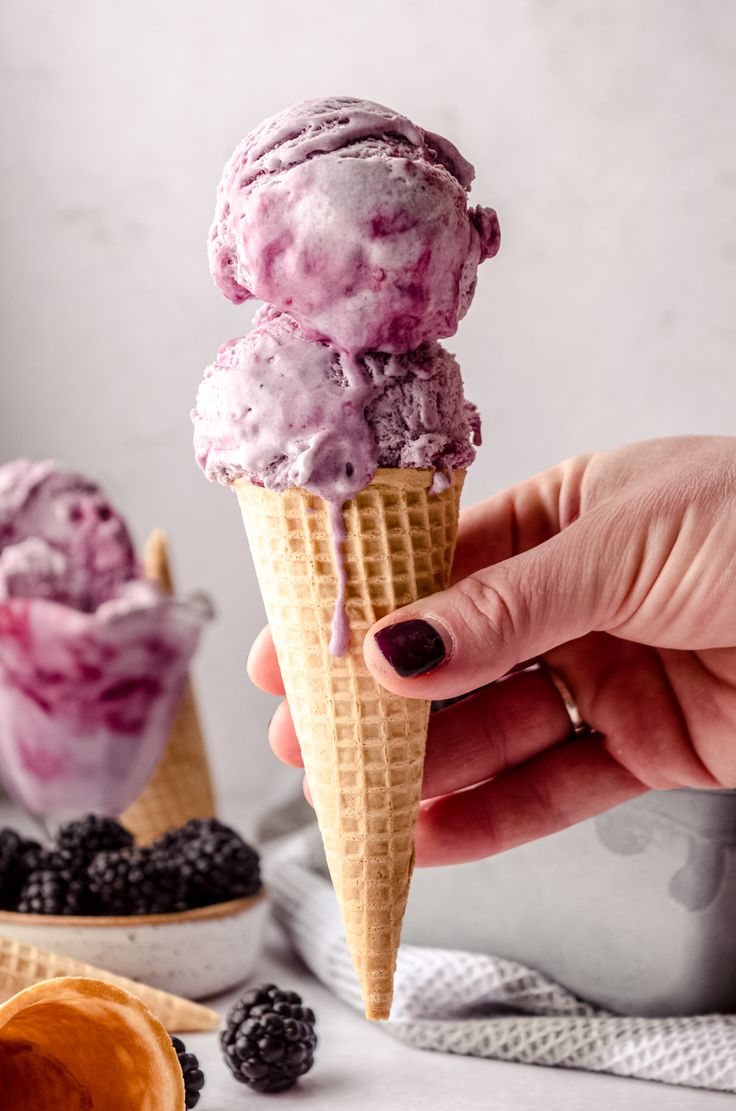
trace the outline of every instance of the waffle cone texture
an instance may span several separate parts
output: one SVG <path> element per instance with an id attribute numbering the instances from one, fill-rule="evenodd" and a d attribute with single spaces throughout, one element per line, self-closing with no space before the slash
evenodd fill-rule
<path id="1" fill-rule="evenodd" d="M 172 1041 L 160 1021 L 135 997 L 118 986 L 91 978 L 64 977 L 43 981 L 20 991 L 0 1007 L 0 1108 L 7 1111 L 185 1111 L 185 1094 L 182 1073 Z"/>
<path id="2" fill-rule="evenodd" d="M 212 1030 L 218 1025 L 218 1017 L 215 1012 L 199 1004 L 143 983 L 114 974 L 67 956 L 10 938 L 0 936 L 0 1003 L 26 988 L 43 981 L 61 977 L 90 978 L 112 984 L 141 1000 L 168 1030 L 174 1033 Z"/>
<path id="3" fill-rule="evenodd" d="M 414 859 L 413 837 L 419 806 L 429 709 L 428 702 L 400 697 L 377 685 L 364 663 L 362 645 L 367 630 L 377 620 L 400 607 L 447 586 L 455 547 L 460 493 L 465 471 L 455 471 L 448 490 L 430 494 L 434 471 L 394 468 L 378 470 L 373 481 L 343 508 L 346 537 L 343 547 L 347 580 L 346 611 L 351 633 L 348 654 L 336 658 L 328 652 L 338 583 L 326 502 L 301 488 L 277 493 L 241 480 L 235 484 L 326 853 L 327 862 L 342 914 L 347 940 L 361 988 L 367 1018 L 388 1019 L 393 991 L 393 976 Z"/>
<path id="4" fill-rule="evenodd" d="M 206 818 L 216 815 L 216 806 L 204 737 L 192 682 L 188 679 L 163 753 L 148 783 L 139 797 L 123 814 L 121 819 L 140 844 L 148 844 L 170 829 L 180 827 L 192 818 Z M 158 583 L 166 593 L 174 594 L 166 534 L 160 529 L 151 534 L 144 553 L 144 566 L 147 577 Z"/>

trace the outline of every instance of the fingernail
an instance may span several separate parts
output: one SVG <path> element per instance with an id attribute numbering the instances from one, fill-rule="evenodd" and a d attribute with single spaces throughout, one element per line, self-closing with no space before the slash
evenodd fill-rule
<path id="1" fill-rule="evenodd" d="M 441 636 L 433 626 L 424 620 L 414 619 L 387 626 L 378 631 L 373 638 L 383 656 L 401 678 L 410 678 L 424 674 L 434 669 L 444 661 L 447 653 Z"/>

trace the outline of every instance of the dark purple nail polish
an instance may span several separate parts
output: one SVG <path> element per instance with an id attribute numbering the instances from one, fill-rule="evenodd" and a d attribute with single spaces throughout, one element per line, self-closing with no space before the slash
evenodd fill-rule
<path id="1" fill-rule="evenodd" d="M 416 677 L 432 670 L 446 659 L 446 650 L 441 636 L 433 626 L 424 620 L 413 619 L 387 626 L 380 630 L 374 638 L 381 653 L 400 677 L 405 678 Z"/>

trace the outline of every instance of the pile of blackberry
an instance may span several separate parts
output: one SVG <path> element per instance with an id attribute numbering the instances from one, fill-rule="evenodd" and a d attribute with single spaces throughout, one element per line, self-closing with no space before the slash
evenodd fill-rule
<path id="1" fill-rule="evenodd" d="M 8 829 L 0 829 L 0 909 L 37 914 L 70 915 L 138 915 L 168 913 L 208 905 L 257 893 L 261 887 L 259 854 L 230 827 L 214 819 L 197 819 L 167 833 L 149 846 L 135 846 L 132 835 L 117 820 L 99 815 L 89 815 L 61 826 L 53 846 L 45 847 Z"/>

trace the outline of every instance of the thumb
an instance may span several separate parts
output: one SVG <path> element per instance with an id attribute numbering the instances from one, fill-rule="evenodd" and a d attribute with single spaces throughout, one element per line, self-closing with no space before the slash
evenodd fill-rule
<path id="1" fill-rule="evenodd" d="M 376 679 L 388 689 L 405 696 L 430 699 L 445 699 L 471 691 L 504 675 L 518 664 L 535 658 L 557 646 L 605 626 L 617 608 L 619 590 L 626 575 L 611 573 L 611 546 L 597 514 L 589 514 L 536 548 L 474 573 L 448 589 L 399 609 L 375 624 L 364 639 L 364 659 Z"/>

